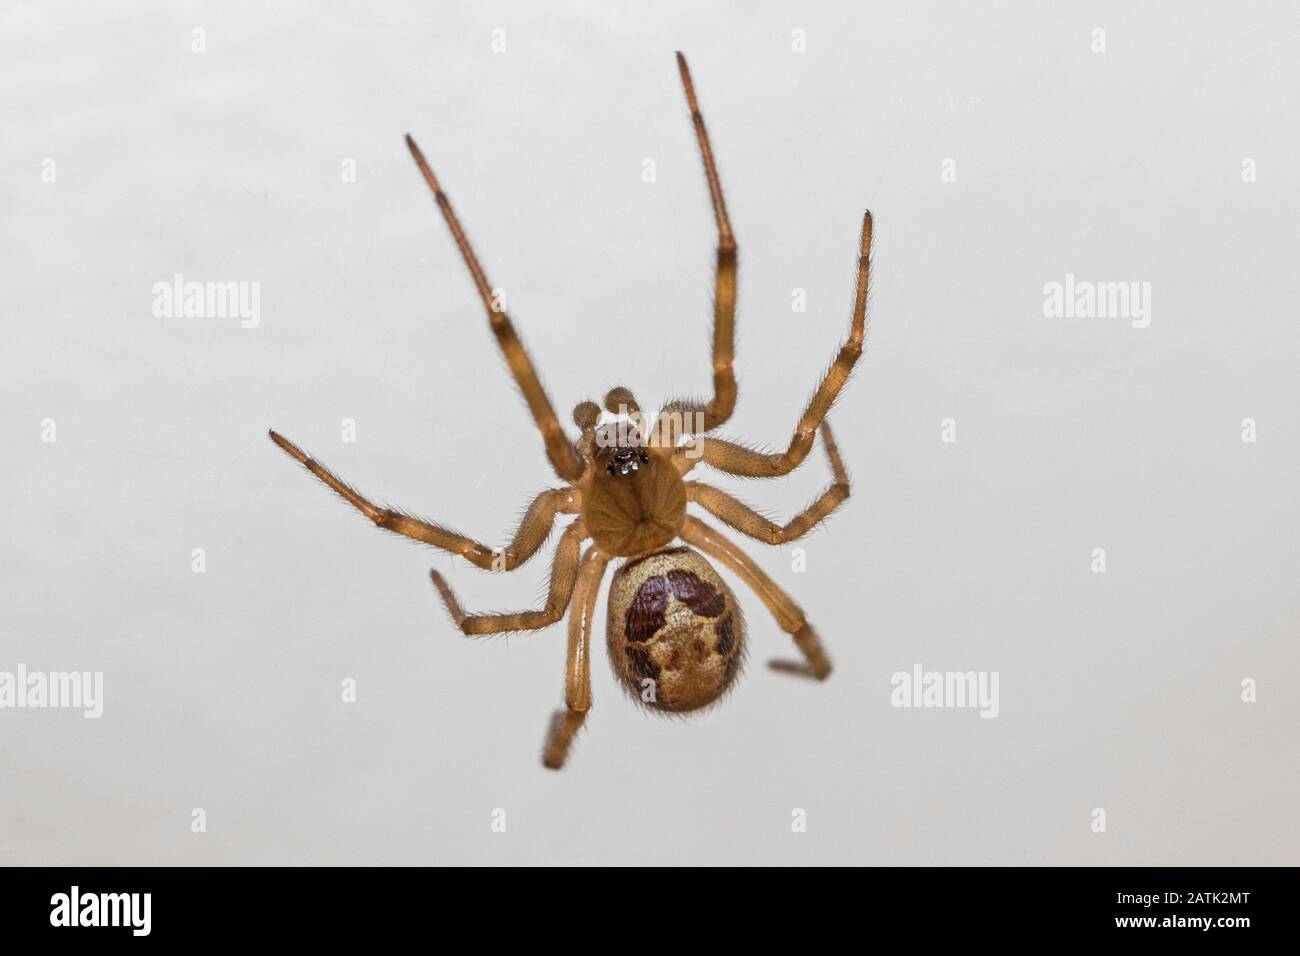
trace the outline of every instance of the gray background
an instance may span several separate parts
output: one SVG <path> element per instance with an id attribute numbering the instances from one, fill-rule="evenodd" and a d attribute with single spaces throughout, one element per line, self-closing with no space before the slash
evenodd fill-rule
<path id="1" fill-rule="evenodd" d="M 4 84 L 0 302 L 4 525 L 0 669 L 103 670 L 105 714 L 0 710 L 0 859 L 7 863 L 877 863 L 1276 864 L 1297 862 L 1297 512 L 1296 261 L 1300 251 L 1300 22 L 1292 4 L 589 4 L 68 4 L 6 3 L 0 45 Z M 449 189 L 560 410 L 625 383 L 647 404 L 706 387 L 713 222 L 671 52 L 689 53 L 741 245 L 740 406 L 726 433 L 779 444 L 848 327 L 858 222 L 865 206 L 878 217 L 869 349 L 833 418 L 857 488 L 844 510 L 806 541 L 807 573 L 793 572 L 793 547 L 749 549 L 807 610 L 838 666 L 824 686 L 767 672 L 789 643 L 749 594 L 750 668 L 726 705 L 694 721 L 653 720 L 622 698 L 598 648 L 594 709 L 568 769 L 552 775 L 538 765 L 544 729 L 563 687 L 564 629 L 477 643 L 457 636 L 426 577 L 437 566 L 475 609 L 531 606 L 546 578 L 546 558 L 501 577 L 370 528 L 265 440 L 272 424 L 372 495 L 502 544 L 529 496 L 553 480 L 452 244 L 401 141 L 413 132 Z M 929 669 L 999 671 L 1002 714 L 891 708 L 889 676 L 919 662 Z M 174 275 L 262 283 L 262 323 L 153 317 L 151 285 Z M 1065 277 L 1152 282 L 1153 321 L 1044 318 L 1042 286 Z M 819 452 L 797 476 L 764 484 L 715 480 L 788 517 L 828 480 Z M 1090 572 L 1092 548 L 1107 548 L 1108 573 Z M 1240 702 L 1241 679 L 1258 680 L 1258 703 Z M 190 832 L 192 808 L 206 809 L 208 833 Z M 1092 808 L 1108 811 L 1107 833 L 1090 832 Z M 357 443 L 340 441 L 341 419 L 357 420 Z M 40 442 L 42 419 L 57 420 L 57 443 Z M 945 417 L 957 420 L 958 442 L 939 442 Z M 339 701 L 344 678 L 358 681 L 357 703 Z M 1258 443 L 1240 441 L 1245 417 L 1258 421 Z M 190 571 L 194 547 L 207 549 L 207 573 Z M 791 312 L 793 288 L 807 290 L 807 313 Z M 1257 161 L 1258 182 L 1241 182 L 1242 159 Z M 807 833 L 791 832 L 792 809 L 807 811 Z M 957 160 L 957 183 L 940 181 L 944 158 Z M 207 52 L 191 52 L 192 29 L 206 29 Z"/>

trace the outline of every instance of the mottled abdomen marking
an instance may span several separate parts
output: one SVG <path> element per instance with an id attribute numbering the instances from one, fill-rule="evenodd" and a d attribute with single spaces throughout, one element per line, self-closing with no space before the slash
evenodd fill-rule
<path id="1" fill-rule="evenodd" d="M 616 675 L 635 698 L 653 709 L 675 712 L 693 711 L 717 700 L 736 678 L 744 657 L 744 622 L 734 594 L 704 557 L 687 547 L 663 550 L 624 564 L 614 576 L 610 591 L 607 634 L 610 659 Z"/>

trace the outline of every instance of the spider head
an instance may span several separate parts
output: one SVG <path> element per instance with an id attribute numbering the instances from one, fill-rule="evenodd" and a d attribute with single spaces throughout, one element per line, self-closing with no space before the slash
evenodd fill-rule
<path id="1" fill-rule="evenodd" d="M 626 422 L 609 423 L 596 431 L 596 464 L 609 475 L 615 477 L 630 476 L 640 471 L 641 467 L 649 463 L 650 459 L 640 429 Z"/>

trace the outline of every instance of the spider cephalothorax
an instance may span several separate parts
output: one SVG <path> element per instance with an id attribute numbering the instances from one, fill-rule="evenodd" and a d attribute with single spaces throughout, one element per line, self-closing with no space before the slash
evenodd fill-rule
<path id="1" fill-rule="evenodd" d="M 612 558 L 625 558 L 610 587 L 606 640 L 614 672 L 625 688 L 649 708 L 678 713 L 698 710 L 718 700 L 735 681 L 745 654 L 745 626 L 736 597 L 707 559 L 720 563 L 753 589 L 804 657 L 803 662 L 772 661 L 772 669 L 824 679 L 832 667 L 800 607 L 731 540 L 686 512 L 692 502 L 738 531 L 765 543 L 776 544 L 803 536 L 849 497 L 848 477 L 825 418 L 863 349 L 873 219 L 865 214 L 857 263 L 856 297 L 849 337 L 801 416 L 786 450 L 768 455 L 711 435 L 732 416 L 737 394 L 733 365 L 737 270 L 737 250 L 707 134 L 684 57 L 678 54 L 678 65 L 707 178 L 718 233 L 713 338 L 713 396 L 706 402 L 673 401 L 647 422 L 628 388 L 618 387 L 605 394 L 604 409 L 618 418 L 600 425 L 601 405 L 584 400 L 572 412 L 579 437 L 566 434 L 509 319 L 499 305 L 445 193 L 412 138 L 406 142 L 470 270 L 493 332 L 542 435 L 550 463 L 564 486 L 543 491 L 534 499 L 509 546 L 498 550 L 402 511 L 378 507 L 273 430 L 272 440 L 379 527 L 460 555 L 482 569 L 512 571 L 539 550 L 559 515 L 575 515 L 557 545 L 546 603 L 542 609 L 502 614 L 466 614 L 439 572 L 430 573 L 456 625 L 468 636 L 541 629 L 569 614 L 565 707 L 552 720 L 542 758 L 546 767 L 561 767 L 591 705 L 590 664 L 593 619 L 600 583 Z M 785 525 L 776 525 L 722 490 L 685 477 L 700 462 L 730 475 L 760 479 L 788 474 L 805 460 L 819 431 L 833 477 L 830 487 Z"/>
<path id="2" fill-rule="evenodd" d="M 590 537 L 606 553 L 612 556 L 629 556 L 642 554 L 667 544 L 677 537 L 686 512 L 687 494 L 681 474 L 667 450 L 645 444 L 639 430 L 625 431 L 621 422 L 599 430 L 585 478 L 580 484 L 583 490 L 583 519 Z M 617 390 L 608 397 L 607 406 L 612 406 L 619 396 Z"/>

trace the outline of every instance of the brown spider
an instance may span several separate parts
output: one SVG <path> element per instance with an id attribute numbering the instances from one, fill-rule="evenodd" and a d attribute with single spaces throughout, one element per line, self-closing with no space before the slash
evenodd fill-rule
<path id="1" fill-rule="evenodd" d="M 467 614 L 437 570 L 430 575 L 457 626 L 467 635 L 541 629 L 558 621 L 570 606 L 564 710 L 555 713 L 542 754 L 545 767 L 560 769 L 591 705 L 590 672 L 592 622 L 600 584 L 611 558 L 626 558 L 612 579 L 606 640 L 615 674 L 635 699 L 658 711 L 685 713 L 713 704 L 733 683 L 743 658 L 745 633 L 741 610 L 732 591 L 695 547 L 731 570 L 755 591 L 806 659 L 802 662 L 772 661 L 773 669 L 825 680 L 832 665 L 799 606 L 732 541 L 685 511 L 693 501 L 737 531 L 772 545 L 801 537 L 850 496 L 848 477 L 825 418 L 863 349 L 873 218 L 864 216 L 857 270 L 856 298 L 849 336 L 802 415 L 786 451 L 769 455 L 707 435 L 729 420 L 737 398 L 733 350 L 737 279 L 737 251 L 710 145 L 686 61 L 679 52 L 677 61 L 708 182 L 718 232 L 713 337 L 713 398 L 705 404 L 679 400 L 666 405 L 649 428 L 631 392 L 619 386 L 604 396 L 604 408 L 620 419 L 600 425 L 601 407 L 588 400 L 576 405 L 572 418 L 581 435 L 575 442 L 565 433 L 508 316 L 496 307 L 490 285 L 450 204 L 419 148 L 408 134 L 406 144 L 430 188 L 475 282 L 491 327 L 542 435 L 550 463 L 567 486 L 543 491 L 531 503 L 511 543 L 502 552 L 407 513 L 376 506 L 281 435 L 269 432 L 276 444 L 379 527 L 460 555 L 482 569 L 511 570 L 524 563 L 546 542 L 558 514 L 578 515 L 561 536 L 553 562 L 548 597 L 543 609 L 503 614 Z M 788 474 L 806 459 L 819 427 L 834 481 L 814 502 L 784 526 L 774 524 L 719 488 L 683 478 L 699 460 L 727 474 L 760 479 Z"/>

